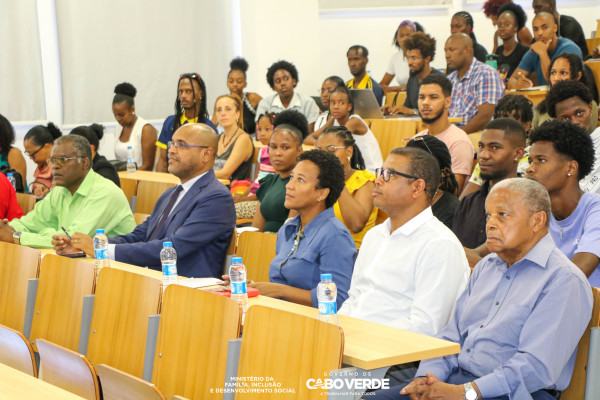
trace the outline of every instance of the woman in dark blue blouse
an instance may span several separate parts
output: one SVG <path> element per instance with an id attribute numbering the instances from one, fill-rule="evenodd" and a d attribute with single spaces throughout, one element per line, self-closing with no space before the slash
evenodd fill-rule
<path id="1" fill-rule="evenodd" d="M 340 195 L 345 183 L 343 166 L 334 155 L 322 150 L 311 150 L 300 155 L 298 163 L 292 172 L 290 181 L 286 185 L 285 207 L 291 210 L 295 210 L 298 214 L 279 229 L 276 247 L 276 255 L 270 265 L 270 282 L 250 282 L 248 286 L 257 288 L 262 295 L 284 299 L 293 302 L 314 307 L 318 306 L 316 288 L 320 280 L 320 274 L 331 273 L 337 286 L 338 293 L 337 304 L 339 308 L 347 297 L 357 250 L 348 229 L 335 217 L 333 207 Z"/>

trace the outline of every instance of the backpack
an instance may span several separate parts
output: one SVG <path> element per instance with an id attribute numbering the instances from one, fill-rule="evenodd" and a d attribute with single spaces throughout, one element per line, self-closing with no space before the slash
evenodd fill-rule
<path id="1" fill-rule="evenodd" d="M 20 193 L 24 193 L 24 188 L 23 179 L 20 173 L 15 170 L 10 168 L 8 165 L 5 165 L 0 167 L 0 172 L 8 176 L 9 173 L 12 173 L 14 178 L 15 178 L 16 184 L 16 192 Z"/>

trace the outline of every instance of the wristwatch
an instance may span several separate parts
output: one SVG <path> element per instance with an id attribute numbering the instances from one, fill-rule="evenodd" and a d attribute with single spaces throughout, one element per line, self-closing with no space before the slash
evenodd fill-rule
<path id="1" fill-rule="evenodd" d="M 464 393 L 463 395 L 465 400 L 479 400 L 477 392 L 474 388 L 471 382 L 470 382 L 463 384 L 464 389 Z"/>
<path id="2" fill-rule="evenodd" d="M 20 245 L 20 238 L 22 234 L 22 232 L 20 231 L 16 231 L 14 232 L 13 233 L 13 240 L 14 244 Z"/>
<path id="3" fill-rule="evenodd" d="M 417 109 L 413 109 L 413 112 L 415 116 L 419 116 L 419 110 Z"/>

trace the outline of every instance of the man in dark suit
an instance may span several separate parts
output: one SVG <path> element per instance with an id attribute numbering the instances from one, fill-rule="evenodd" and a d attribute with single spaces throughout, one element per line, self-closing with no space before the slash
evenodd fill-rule
<path id="1" fill-rule="evenodd" d="M 180 184 L 166 191 L 159 199 L 152 213 L 146 221 L 135 228 L 130 234 L 117 236 L 109 239 L 108 255 L 110 259 L 131 264 L 150 267 L 161 271 L 161 264 L 159 255 L 165 241 L 171 241 L 177 253 L 178 274 L 187 277 L 221 277 L 227 249 L 235 226 L 236 216 L 233 199 L 228 189 L 215 178 L 213 167 L 218 141 L 217 135 L 208 125 L 194 123 L 184 125 L 176 131 L 169 145 L 168 171 L 180 179 Z M 91 237 L 77 233 L 72 236 L 72 247 L 93 254 Z M 69 246 L 68 238 L 56 236 L 55 245 L 58 252 L 62 249 L 60 241 Z"/>

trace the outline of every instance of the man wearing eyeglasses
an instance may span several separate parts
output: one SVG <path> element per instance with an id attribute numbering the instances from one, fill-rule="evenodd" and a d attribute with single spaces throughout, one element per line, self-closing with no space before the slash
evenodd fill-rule
<path id="1" fill-rule="evenodd" d="M 152 213 L 145 222 L 139 225 L 129 234 L 109 238 L 108 258 L 118 261 L 161 270 L 160 252 L 165 241 L 171 241 L 178 255 L 177 265 L 179 275 L 187 277 L 221 277 L 226 252 L 235 226 L 236 215 L 233 199 L 228 189 L 214 176 L 213 168 L 218 140 L 216 133 L 209 126 L 202 124 L 187 124 L 177 130 L 168 145 L 169 163 L 169 172 L 180 178 L 180 184 L 167 190 L 159 199 Z M 54 242 L 57 252 L 68 251 L 70 247 L 84 251 L 89 255 L 93 254 L 92 237 L 75 232 L 71 241 L 64 235 L 57 235 Z"/>
<path id="2" fill-rule="evenodd" d="M 421 149 L 411 148 L 397 148 L 387 157 L 382 168 L 378 168 L 373 193 L 374 205 L 388 214 L 389 218 L 383 223 L 372 228 L 365 236 L 355 265 L 347 300 L 340 309 L 341 314 L 432 336 L 437 334 L 447 323 L 454 303 L 465 289 L 470 272 L 465 254 L 456 236 L 441 222 L 432 215 L 431 204 L 440 183 L 440 169 L 434 157 Z M 389 377 L 393 383 L 415 376 L 415 366 L 411 364 L 392 368 Z"/>
<path id="3" fill-rule="evenodd" d="M 43 200 L 37 203 L 35 209 L 18 220 L 0 222 L 0 241 L 41 248 L 49 248 L 53 246 L 52 237 L 62 231 L 63 226 L 68 233 L 82 232 L 91 236 L 97 228 L 103 228 L 109 237 L 129 233 L 136 225 L 125 195 L 114 183 L 95 173 L 91 168 L 91 148 L 89 142 L 81 136 L 68 135 L 58 139 L 55 143 L 50 158 L 46 161 L 52 169 L 54 187 Z"/>

